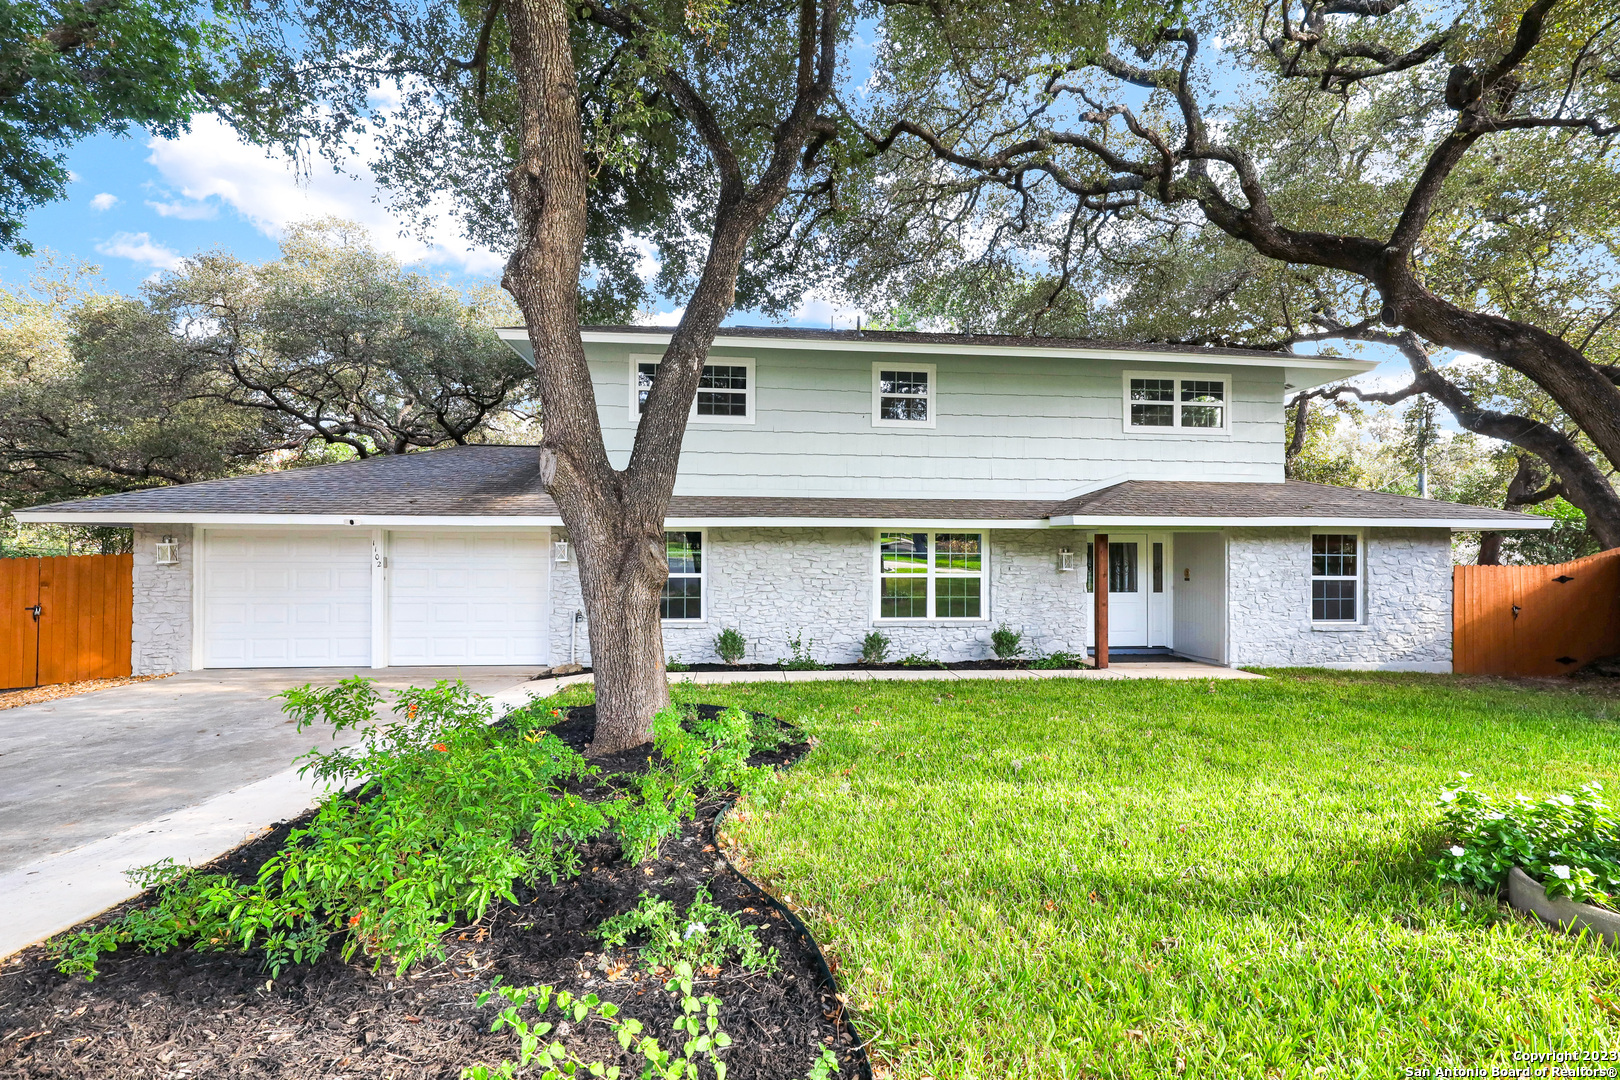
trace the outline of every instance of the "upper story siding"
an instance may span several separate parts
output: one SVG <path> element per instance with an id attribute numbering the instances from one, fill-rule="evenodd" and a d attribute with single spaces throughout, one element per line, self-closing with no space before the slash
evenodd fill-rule
<path id="1" fill-rule="evenodd" d="M 753 424 L 689 423 L 675 493 L 685 495 L 737 494 L 836 497 L 927 496 L 974 498 L 1061 497 L 1103 481 L 1119 479 L 1183 479 L 1277 481 L 1283 480 L 1284 380 L 1282 370 L 1229 368 L 1210 364 L 1177 364 L 1166 370 L 1231 378 L 1229 432 L 1125 432 L 1124 371 L 1163 367 L 1131 361 L 919 355 L 909 358 L 845 352 L 746 349 L 716 345 L 709 358 L 752 358 L 755 385 Z M 630 412 L 631 355 L 656 355 L 657 349 L 598 344 L 588 349 L 604 437 L 615 467 L 626 465 L 636 431 Z M 907 428 L 873 426 L 872 363 L 904 367 L 908 360 L 937 365 L 933 427 Z"/>

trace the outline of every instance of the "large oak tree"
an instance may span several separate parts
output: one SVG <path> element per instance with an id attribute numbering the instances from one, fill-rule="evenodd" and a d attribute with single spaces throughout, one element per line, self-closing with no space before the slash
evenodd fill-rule
<path id="1" fill-rule="evenodd" d="M 918 312 L 1036 332 L 1113 331 L 1189 341 L 1283 347 L 1311 338 L 1412 345 L 1413 393 L 1433 394 L 1469 430 L 1507 440 L 1543 459 L 1604 546 L 1620 546 L 1620 502 L 1609 479 L 1620 460 L 1615 274 L 1620 182 L 1612 143 L 1620 122 L 1620 8 L 1614 3 L 1491 0 L 1432 8 L 1396 0 L 1262 0 L 1257 3 L 1168 5 L 1111 16 L 1106 47 L 1088 47 L 1096 7 L 900 1 L 887 5 L 884 36 L 892 52 L 876 94 L 858 111 L 877 183 L 839 255 L 858 265 L 855 286 Z M 1547 422 L 1457 386 L 1428 360 L 1436 349 L 1481 355 L 1551 400 L 1567 423 Z"/>

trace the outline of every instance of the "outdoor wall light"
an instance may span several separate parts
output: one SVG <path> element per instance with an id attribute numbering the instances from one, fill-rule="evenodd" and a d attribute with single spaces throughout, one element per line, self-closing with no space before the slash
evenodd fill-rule
<path id="1" fill-rule="evenodd" d="M 1068 548 L 1061 548 L 1058 553 L 1058 572 L 1073 572 L 1075 568 L 1073 551 Z"/>
<path id="2" fill-rule="evenodd" d="M 171 566 L 179 564 L 178 545 L 173 535 L 165 535 L 155 546 L 155 561 L 156 565 Z"/>
<path id="3" fill-rule="evenodd" d="M 569 561 L 569 540 L 558 540 L 553 543 L 554 555 L 554 562 L 558 564 L 567 564 Z"/>

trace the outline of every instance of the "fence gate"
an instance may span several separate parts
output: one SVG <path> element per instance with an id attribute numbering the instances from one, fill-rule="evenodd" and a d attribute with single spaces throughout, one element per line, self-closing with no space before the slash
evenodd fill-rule
<path id="1" fill-rule="evenodd" d="M 132 560 L 131 554 L 0 559 L 0 690 L 126 676 L 131 673 Z"/>
<path id="2" fill-rule="evenodd" d="M 1620 654 L 1620 548 L 1562 564 L 1513 566 L 1454 566 L 1454 672 L 1524 677 L 1567 674 L 1598 657 Z"/>

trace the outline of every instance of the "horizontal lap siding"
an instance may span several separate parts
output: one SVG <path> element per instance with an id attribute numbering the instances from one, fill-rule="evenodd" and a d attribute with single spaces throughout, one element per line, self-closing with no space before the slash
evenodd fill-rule
<path id="1" fill-rule="evenodd" d="M 793 494 L 829 496 L 1060 497 L 1087 483 L 1119 477 L 1186 479 L 1191 468 L 1201 480 L 1282 480 L 1282 373 L 1195 363 L 1171 365 L 1169 371 L 1231 375 L 1232 432 L 1227 435 L 1127 435 L 1123 429 L 1123 372 L 1153 368 L 1140 360 L 1096 361 L 1020 358 L 1005 361 L 920 354 L 911 361 L 937 364 L 934 428 L 874 428 L 871 421 L 871 369 L 876 356 L 809 351 L 775 352 L 716 349 L 711 356 L 748 355 L 756 360 L 756 420 L 746 425 L 689 424 L 684 443 L 677 494 Z M 615 465 L 625 464 L 635 430 L 628 413 L 628 346 L 595 346 L 591 354 L 604 433 Z"/>

